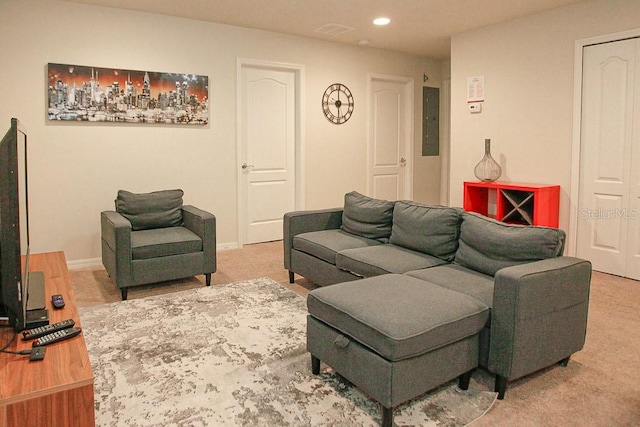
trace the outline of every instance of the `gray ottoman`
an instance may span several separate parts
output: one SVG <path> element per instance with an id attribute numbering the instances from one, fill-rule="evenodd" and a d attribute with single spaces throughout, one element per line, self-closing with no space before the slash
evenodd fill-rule
<path id="1" fill-rule="evenodd" d="M 311 290 L 308 296 L 307 348 L 312 357 L 312 372 L 318 374 L 322 360 L 369 396 L 380 403 L 383 409 L 382 426 L 391 426 L 394 407 L 457 377 L 460 379 L 460 388 L 467 389 L 472 370 L 478 366 L 478 334 L 488 320 L 489 309 L 485 304 L 471 297 L 410 276 L 394 274 L 388 274 Z"/>

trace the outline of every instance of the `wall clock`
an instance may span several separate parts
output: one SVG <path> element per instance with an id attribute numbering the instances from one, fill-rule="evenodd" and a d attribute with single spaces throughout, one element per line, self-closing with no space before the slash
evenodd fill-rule
<path id="1" fill-rule="evenodd" d="M 327 88 L 323 94 L 322 103 L 323 111 L 326 118 L 334 124 L 344 124 L 351 116 L 354 109 L 354 101 L 353 96 L 350 91 L 345 85 L 338 83 L 334 83 Z"/>

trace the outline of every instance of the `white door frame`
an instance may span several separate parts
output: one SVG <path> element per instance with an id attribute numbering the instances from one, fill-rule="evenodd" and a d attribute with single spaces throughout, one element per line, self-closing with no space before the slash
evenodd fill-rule
<path id="1" fill-rule="evenodd" d="M 583 53 L 584 47 L 595 44 L 601 44 L 631 38 L 640 37 L 640 28 L 633 30 L 578 40 L 575 42 L 574 55 L 574 91 L 573 114 L 572 156 L 571 165 L 570 198 L 569 229 L 566 252 L 570 256 L 575 256 L 577 249 L 577 238 L 579 207 L 579 202 L 581 145 L 582 108 L 583 60 Z"/>
<path id="2" fill-rule="evenodd" d="M 415 137 L 414 132 L 414 115 L 415 111 L 414 102 L 414 79 L 409 77 L 384 74 L 367 73 L 367 93 L 368 97 L 367 104 L 367 192 L 371 193 L 373 184 L 371 181 L 371 172 L 370 168 L 371 162 L 370 154 L 373 135 L 371 133 L 372 123 L 372 81 L 378 80 L 404 84 L 407 97 L 406 104 L 406 118 L 405 122 L 407 139 L 405 150 L 405 157 L 407 161 L 405 168 L 405 182 L 403 191 L 407 199 L 413 199 L 413 159 L 414 141 Z"/>
<path id="3" fill-rule="evenodd" d="M 242 248 L 246 240 L 245 231 L 246 216 L 245 189 L 242 184 L 244 177 L 241 167 L 243 161 L 242 142 L 242 78 L 242 69 L 247 68 L 260 68 L 272 70 L 289 71 L 294 73 L 296 90 L 295 101 L 295 126 L 296 130 L 295 137 L 295 210 L 303 210 L 305 197 L 304 189 L 305 185 L 304 154 L 305 148 L 305 130 L 304 126 L 305 108 L 305 95 L 304 91 L 305 85 L 305 65 L 243 58 L 237 58 L 236 94 L 236 151 L 237 187 L 238 191 L 237 196 L 237 225 L 238 247 Z"/>

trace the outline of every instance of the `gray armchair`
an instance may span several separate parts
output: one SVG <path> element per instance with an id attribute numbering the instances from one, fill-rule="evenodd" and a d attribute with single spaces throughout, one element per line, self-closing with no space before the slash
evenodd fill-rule
<path id="1" fill-rule="evenodd" d="M 182 204 L 183 190 L 168 190 L 142 194 L 135 194 L 119 189 L 116 201 L 116 211 L 101 211 L 101 230 L 102 262 L 107 272 L 121 290 L 122 300 L 126 300 L 129 287 L 205 274 L 206 285 L 210 286 L 212 273 L 217 270 L 216 255 L 216 219 L 214 215 L 192 206 Z"/>

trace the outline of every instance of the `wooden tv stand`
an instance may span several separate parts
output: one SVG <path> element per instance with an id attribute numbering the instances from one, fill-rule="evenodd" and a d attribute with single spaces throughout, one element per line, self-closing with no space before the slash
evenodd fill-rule
<path id="1" fill-rule="evenodd" d="M 83 334 L 73 338 L 47 346 L 44 361 L 30 362 L 28 356 L 0 353 L 0 427 L 27 426 L 95 426 L 94 403 L 94 379 Z M 81 326 L 63 251 L 31 255 L 30 262 L 32 271 L 44 271 L 46 305 L 51 323 L 71 318 L 76 322 L 76 327 Z M 19 351 L 31 348 L 31 341 L 22 341 L 20 332 L 7 350 Z M 52 294 L 62 294 L 65 301 L 65 307 L 56 311 L 51 305 Z M 0 343 L 5 344 L 13 336 L 13 329 L 3 328 L 0 332 Z"/>

